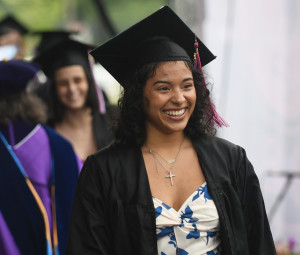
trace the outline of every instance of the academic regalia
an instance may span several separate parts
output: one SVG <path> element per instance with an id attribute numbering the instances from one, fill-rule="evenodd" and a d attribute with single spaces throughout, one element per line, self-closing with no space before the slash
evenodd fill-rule
<path id="1" fill-rule="evenodd" d="M 68 142 L 49 127 L 38 125 L 16 145 L 10 148 L 21 164 L 43 204 L 47 213 L 51 233 L 53 233 L 53 218 L 51 202 L 51 178 L 55 178 L 56 199 L 56 213 L 58 230 L 59 248 L 62 255 L 65 248 L 68 228 L 69 217 L 73 195 L 79 171 L 78 161 L 71 146 Z M 1 178 L 0 190 L 1 188 L 0 210 L 11 233 L 0 233 L 4 235 L 12 235 L 15 241 L 11 243 L 6 242 L 4 247 L 0 247 L 0 251 L 7 249 L 14 249 L 18 248 L 22 254 L 46 254 L 46 240 L 44 223 L 42 218 L 42 214 L 27 185 L 25 179 L 22 175 L 18 165 L 14 162 L 13 158 L 7 146 L 11 146 L 5 143 L 6 139 L 3 134 L 1 141 L 1 150 L 0 154 L 2 167 L 0 172 Z M 16 218 L 22 221 L 18 226 Z M 29 208 L 29 212 L 24 213 L 25 208 Z M 16 185 L 18 180 L 22 185 Z M 31 215 L 38 215 L 36 219 Z M 53 169 L 50 168 L 52 163 Z"/>
<path id="2" fill-rule="evenodd" d="M 141 150 L 137 145 L 123 145 L 115 143 L 109 147 L 89 157 L 83 167 L 77 186 L 71 217 L 67 255 L 86 254 L 135 254 L 152 255 L 157 254 L 157 243 L 155 221 L 155 210 L 153 205 L 151 192 Z M 245 151 L 240 147 L 221 139 L 204 136 L 193 141 L 193 145 L 197 153 L 200 165 L 205 177 L 209 191 L 216 205 L 220 219 L 220 227 L 222 255 L 251 255 L 276 254 L 261 192 L 259 182 L 251 164 L 248 160 Z"/>
<path id="3" fill-rule="evenodd" d="M 38 254 L 53 254 L 55 249 L 64 255 L 65 250 L 71 205 L 79 172 L 78 161 L 71 144 L 49 127 L 31 123 L 21 120 L 10 120 L 9 124 L 2 124 L 0 128 L 0 159 L 1 163 L 0 174 L 0 254 Z M 35 64 L 19 60 L 14 60 L 6 62 L 0 62 L 0 95 L 6 97 L 24 91 L 29 80 L 34 77 L 38 69 Z"/>
<path id="4" fill-rule="evenodd" d="M 108 255 L 133 254 L 154 255 L 158 254 L 156 228 L 156 214 L 142 151 L 140 141 L 135 140 L 129 141 L 128 137 L 121 139 L 91 156 L 85 162 L 78 181 L 71 216 L 69 237 L 66 255 L 87 254 L 104 254 Z M 209 134 L 187 135 L 192 143 L 207 184 L 208 190 L 216 207 L 219 217 L 221 245 L 221 255 L 276 255 L 275 248 L 267 217 L 258 179 L 252 166 L 247 157 L 243 148 Z M 164 7 L 158 11 L 139 22 L 92 51 L 91 53 L 120 83 L 124 87 L 125 93 L 133 85 L 129 82 L 132 75 L 147 64 L 158 63 L 165 61 L 183 61 L 193 64 L 193 57 L 199 60 L 199 55 L 203 66 L 216 58 L 170 8 Z M 205 119 L 206 115 L 200 121 L 213 121 L 217 126 L 226 124 L 216 112 L 212 106 L 211 118 Z M 201 84 L 195 83 L 195 86 L 205 86 L 204 79 Z M 179 248 L 177 254 L 182 254 Z"/>
<path id="5" fill-rule="evenodd" d="M 13 15 L 9 14 L 6 16 L 1 20 L 0 20 L 0 60 L 10 60 L 16 58 L 20 52 L 20 47 L 23 47 L 19 40 L 11 39 L 5 39 L 3 37 L 5 37 L 10 33 L 17 33 L 21 36 L 19 37 L 24 37 L 29 31 L 27 27 L 19 21 L 18 21 Z M 1 38 L 2 38 L 5 40 L 2 40 Z"/>
<path id="6" fill-rule="evenodd" d="M 29 32 L 28 28 L 23 25 L 25 24 L 23 24 L 16 19 L 13 15 L 10 14 L 6 16 L 0 21 L 0 36 L 9 32 L 12 30 L 14 30 L 18 32 L 22 35 L 24 35 L 28 33 Z"/>
<path id="7" fill-rule="evenodd" d="M 95 137 L 96 143 L 97 148 L 100 149 L 108 145 L 112 142 L 112 136 L 110 132 L 108 131 L 110 127 L 109 126 L 110 119 L 113 117 L 111 116 L 113 113 L 114 112 L 110 112 L 108 108 L 108 111 L 104 114 L 99 113 L 95 113 L 93 116 L 93 121 L 92 126 L 93 124 L 93 129 Z"/>
<path id="8" fill-rule="evenodd" d="M 43 52 L 48 51 L 46 50 L 50 49 L 61 42 L 67 39 L 70 39 L 73 34 L 75 34 L 77 33 L 73 31 L 63 30 L 43 30 L 41 31 L 35 31 L 31 34 L 38 36 L 41 36 L 41 38 L 38 44 L 35 48 L 34 51 L 34 55 L 36 56 Z"/>
<path id="9" fill-rule="evenodd" d="M 53 79 L 53 76 L 56 70 L 63 67 L 75 65 L 80 65 L 93 76 L 90 62 L 88 52 L 93 46 L 89 45 L 67 38 L 65 33 L 59 33 L 59 36 L 65 35 L 59 40 L 57 40 L 49 45 L 43 46 L 33 61 L 39 63 L 48 78 Z M 89 86 L 95 86 L 95 91 L 97 95 L 99 107 L 99 111 L 93 111 L 93 130 L 96 141 L 97 149 L 101 149 L 107 145 L 112 141 L 112 134 L 110 130 L 110 123 L 113 112 L 109 110 L 113 108 L 105 99 L 105 96 L 99 87 L 94 83 Z M 49 125 L 53 126 L 57 120 L 50 117 Z M 48 41 L 45 39 L 44 44 Z M 53 82 L 50 86 L 54 86 Z"/>
<path id="10" fill-rule="evenodd" d="M 39 31 L 35 31 L 31 33 L 34 35 L 40 37 L 39 43 L 34 47 L 33 53 L 34 57 L 50 49 L 61 42 L 67 39 L 69 39 L 74 32 L 65 30 L 41 30 Z M 47 77 L 45 75 L 43 71 L 39 71 L 41 72 L 41 76 L 43 76 L 43 82 L 37 84 L 36 88 L 33 91 L 34 95 L 35 94 L 44 101 L 48 108 L 49 108 L 51 95 L 50 91 L 50 87 L 51 83 Z"/>

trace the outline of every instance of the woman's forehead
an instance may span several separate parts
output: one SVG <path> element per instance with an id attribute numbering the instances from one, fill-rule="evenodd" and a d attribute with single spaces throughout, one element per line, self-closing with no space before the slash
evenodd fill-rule
<path id="1" fill-rule="evenodd" d="M 166 76 L 165 77 L 182 74 L 189 76 L 192 76 L 192 72 L 188 65 L 187 65 L 185 61 L 166 61 L 158 64 L 153 74 L 150 78 L 162 76 Z"/>

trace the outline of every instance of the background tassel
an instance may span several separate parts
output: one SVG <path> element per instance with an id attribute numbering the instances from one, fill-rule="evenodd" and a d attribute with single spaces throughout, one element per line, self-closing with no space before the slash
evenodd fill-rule
<path id="1" fill-rule="evenodd" d="M 196 35 L 195 33 L 195 41 L 194 45 L 195 49 L 194 58 L 194 67 L 198 69 L 201 72 L 202 76 L 202 83 L 206 88 L 207 86 L 204 77 L 201 64 L 199 52 L 198 48 L 199 46 Z M 212 118 L 215 124 L 216 124 L 220 127 L 224 126 L 227 127 L 229 126 L 226 122 L 217 112 L 215 108 L 215 105 L 212 103 L 210 98 L 208 98 L 209 103 L 212 107 Z"/>

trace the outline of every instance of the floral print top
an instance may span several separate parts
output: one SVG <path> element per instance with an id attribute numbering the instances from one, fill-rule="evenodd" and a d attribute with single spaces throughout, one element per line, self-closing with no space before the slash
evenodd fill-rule
<path id="1" fill-rule="evenodd" d="M 192 194 L 186 200 L 178 211 L 164 203 L 157 198 L 153 197 L 154 206 L 156 211 L 156 227 L 158 250 L 158 255 L 184 255 L 189 254 L 196 255 L 220 255 L 221 253 L 220 247 L 219 224 L 219 217 L 214 203 L 208 191 L 206 182 Z"/>

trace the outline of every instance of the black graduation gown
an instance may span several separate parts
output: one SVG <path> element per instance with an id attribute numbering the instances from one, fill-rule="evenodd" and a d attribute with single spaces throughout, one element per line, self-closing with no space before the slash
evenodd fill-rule
<path id="1" fill-rule="evenodd" d="M 72 211 L 67 251 L 67 255 L 86 254 L 135 254 L 152 255 L 157 254 L 157 245 L 155 219 L 155 212 L 149 184 L 141 150 L 138 146 L 132 145 L 123 146 L 117 143 L 113 144 L 88 158 L 84 166 L 79 179 Z M 201 167 L 205 176 L 209 191 L 216 205 L 220 220 L 222 255 L 276 255 L 275 248 L 266 213 L 258 179 L 251 164 L 247 159 L 245 151 L 240 147 L 219 138 L 205 137 L 193 140 L 193 144 L 198 156 Z"/>
<path id="2" fill-rule="evenodd" d="M 93 122 L 92 120 L 93 131 L 95 138 L 98 151 L 99 150 L 104 147 L 111 143 L 113 139 L 112 136 L 110 125 L 111 125 L 111 118 L 112 113 L 110 111 L 105 114 L 97 113 L 93 115 Z"/>

